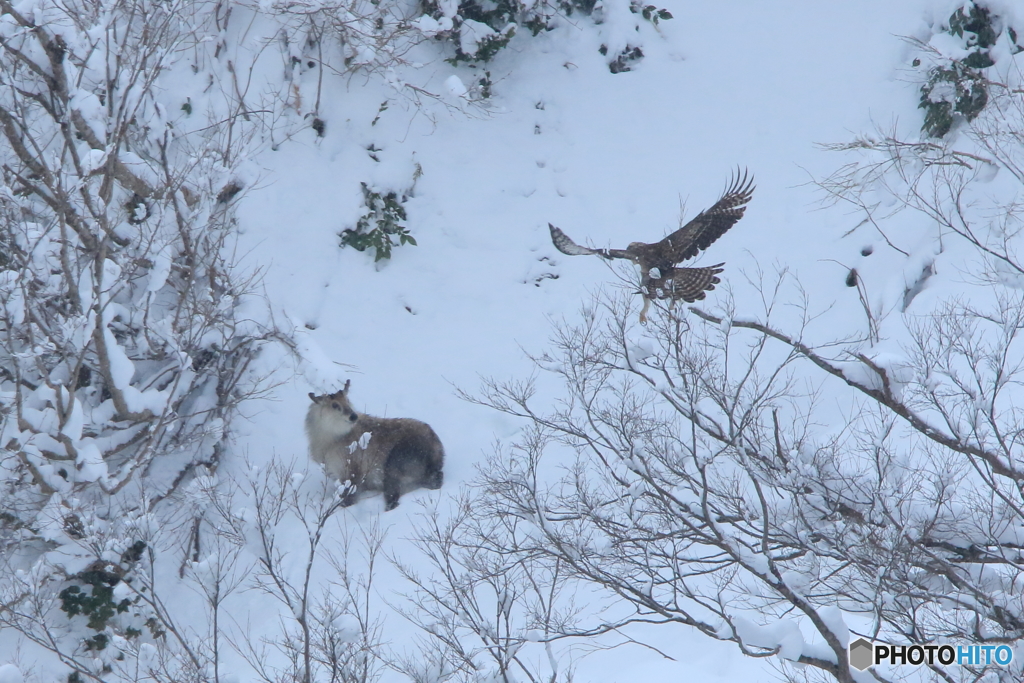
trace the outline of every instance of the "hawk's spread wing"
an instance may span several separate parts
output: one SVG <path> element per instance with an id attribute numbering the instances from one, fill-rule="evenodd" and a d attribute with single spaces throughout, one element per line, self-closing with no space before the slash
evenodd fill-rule
<path id="1" fill-rule="evenodd" d="M 561 230 L 549 223 L 549 228 L 554 246 L 562 253 L 568 255 L 598 255 L 608 259 L 615 258 L 633 259 L 632 255 L 625 250 L 617 249 L 593 249 L 581 246 L 576 243 Z"/>
<path id="2" fill-rule="evenodd" d="M 744 214 L 746 205 L 751 199 L 754 188 L 753 179 L 745 169 L 741 177 L 737 169 L 728 188 L 719 200 L 711 207 L 703 211 L 681 228 L 657 243 L 632 245 L 629 250 L 635 253 L 643 263 L 649 267 L 668 267 L 694 257 L 719 238 L 737 222 Z"/>

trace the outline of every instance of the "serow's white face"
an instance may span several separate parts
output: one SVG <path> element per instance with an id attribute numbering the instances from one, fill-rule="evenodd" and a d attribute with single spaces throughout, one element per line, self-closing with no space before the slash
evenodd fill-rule
<path id="1" fill-rule="evenodd" d="M 358 415 L 352 407 L 347 395 L 347 389 L 333 393 L 318 396 L 311 393 L 309 395 L 314 404 L 320 408 L 320 417 L 331 424 L 339 433 L 347 433 L 358 419 Z"/>

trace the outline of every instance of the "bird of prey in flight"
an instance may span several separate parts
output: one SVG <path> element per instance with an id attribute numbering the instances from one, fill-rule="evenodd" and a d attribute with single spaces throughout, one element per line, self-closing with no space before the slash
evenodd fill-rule
<path id="1" fill-rule="evenodd" d="M 723 271 L 723 263 L 705 267 L 678 267 L 679 263 L 694 257 L 718 239 L 742 217 L 754 191 L 753 178 L 745 169 L 741 175 L 738 169 L 725 192 L 715 204 L 700 213 L 682 227 L 656 243 L 631 242 L 626 249 L 592 249 L 577 244 L 561 230 L 548 223 L 554 247 L 566 255 L 597 255 L 607 259 L 627 259 L 641 267 L 641 292 L 645 303 L 640 315 L 641 322 L 646 322 L 646 315 L 652 299 L 692 302 L 704 299 L 706 291 L 713 290 L 720 281 L 717 275 Z"/>

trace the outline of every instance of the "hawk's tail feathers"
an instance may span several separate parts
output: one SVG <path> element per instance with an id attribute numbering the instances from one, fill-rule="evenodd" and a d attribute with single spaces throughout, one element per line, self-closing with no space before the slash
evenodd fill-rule
<path id="1" fill-rule="evenodd" d="M 680 268 L 675 285 L 674 298 L 690 303 L 705 299 L 707 291 L 714 290 L 716 285 L 721 281 L 717 275 L 723 272 L 724 262 L 712 266 L 697 268 Z"/>
<path id="2" fill-rule="evenodd" d="M 549 228 L 553 244 L 561 253 L 572 256 L 577 255 L 601 255 L 598 251 L 578 245 L 561 230 L 549 223 Z"/>

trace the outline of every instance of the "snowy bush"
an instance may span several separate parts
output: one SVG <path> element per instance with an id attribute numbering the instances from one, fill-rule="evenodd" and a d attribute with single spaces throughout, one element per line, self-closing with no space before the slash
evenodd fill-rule
<path id="1" fill-rule="evenodd" d="M 275 15 L 283 20 L 282 37 L 287 55 L 286 78 L 296 84 L 288 96 L 295 110 L 306 111 L 315 124 L 318 109 L 323 78 L 319 75 L 314 102 L 303 102 L 299 92 L 299 75 L 310 69 L 324 69 L 337 73 L 360 71 L 378 73 L 401 90 L 407 85 L 395 70 L 410 64 L 412 51 L 416 45 L 427 39 L 449 46 L 451 56 L 445 58 L 451 65 L 488 63 L 507 47 L 522 27 L 532 36 L 556 29 L 559 16 L 590 15 L 596 24 L 626 22 L 631 15 L 637 15 L 654 25 L 674 17 L 668 10 L 634 0 L 611 0 L 602 4 L 591 0 L 547 0 L 543 2 L 456 0 L 420 0 L 414 12 L 406 4 L 392 0 L 350 0 L 346 2 L 281 2 L 253 4 L 254 10 Z M 638 60 L 643 54 L 637 46 L 616 45 L 610 64 L 618 64 L 613 73 L 630 70 L 615 60 Z"/>
<path id="2" fill-rule="evenodd" d="M 30 569 L 13 571 L 0 582 L 0 627 L 16 630 L 29 642 L 50 652 L 71 681 L 154 681 L 165 683 L 226 681 L 226 670 L 247 665 L 264 683 L 331 681 L 374 683 L 384 666 L 385 651 L 371 589 L 375 563 L 383 545 L 383 533 L 373 524 L 338 523 L 346 491 L 325 477 L 310 483 L 293 462 L 255 468 L 237 481 L 223 481 L 204 467 L 182 489 L 177 510 L 142 515 L 125 510 L 118 523 L 81 511 L 67 532 L 71 539 Z M 253 612 L 253 592 L 282 607 L 280 624 L 254 624 L 236 615 Z M 146 537 L 126 546 L 125 537 Z"/>
<path id="3" fill-rule="evenodd" d="M 352 0 L 337 2 L 288 1 L 240 2 L 256 13 L 271 17 L 279 27 L 278 35 L 284 63 L 285 97 L 291 109 L 308 117 L 311 125 L 316 126 L 325 71 L 330 74 L 342 74 L 360 71 L 378 74 L 386 78 L 395 76 L 389 70 L 407 64 L 410 50 L 425 39 L 414 23 L 409 9 L 404 3 L 393 0 Z M 316 91 L 311 101 L 304 100 L 301 86 L 302 74 L 316 70 Z"/>
<path id="4" fill-rule="evenodd" d="M 511 42 L 519 26 L 527 28 L 532 36 L 555 29 L 557 17 L 578 15 L 593 16 L 595 23 L 603 23 L 610 15 L 621 21 L 623 12 L 638 14 L 654 25 L 674 17 L 669 11 L 634 0 L 627 4 L 622 0 L 597 3 L 593 0 L 559 0 L 539 2 L 521 2 L 517 0 L 501 0 L 495 2 L 472 0 L 421 0 L 420 5 L 424 15 L 417 23 L 426 34 L 454 45 L 454 56 L 447 60 L 454 65 L 460 62 L 487 63 Z M 632 54 L 635 60 L 643 55 L 637 47 L 620 47 L 621 54 Z M 612 68 L 612 74 L 630 69 Z M 610 65 L 621 56 L 617 51 Z"/>
<path id="5" fill-rule="evenodd" d="M 631 4 L 631 11 L 635 13 L 639 13 L 648 21 L 656 25 L 662 20 L 668 20 L 674 18 L 672 14 L 666 9 L 658 7 L 654 5 L 645 5 L 638 0 L 634 0 Z"/>
<path id="6" fill-rule="evenodd" d="M 624 49 L 609 62 L 609 69 L 613 74 L 618 73 L 623 73 L 632 70 L 632 65 L 640 61 L 643 57 L 643 51 L 638 47 L 627 45 Z M 607 55 L 608 49 L 606 45 L 602 45 L 599 49 L 602 55 Z"/>
<path id="7" fill-rule="evenodd" d="M 989 95 L 988 68 L 995 64 L 991 51 L 1000 40 L 1008 43 L 1010 55 L 1024 50 L 1018 43 L 1016 30 L 984 5 L 968 2 L 951 14 L 944 32 L 937 34 L 929 43 L 920 45 L 924 50 L 923 58 L 915 59 L 914 66 L 919 67 L 923 61 L 928 63 L 926 81 L 921 87 L 920 108 L 926 110 L 922 129 L 928 136 L 941 138 L 949 132 L 957 119 L 961 117 L 968 122 L 973 121 L 988 103 Z"/>
<path id="8" fill-rule="evenodd" d="M 407 198 L 405 194 L 400 195 L 394 191 L 384 192 L 371 189 L 366 183 L 361 183 L 366 211 L 360 218 L 354 228 L 345 229 L 341 234 L 341 246 L 350 246 L 358 251 L 363 251 L 369 248 L 374 249 L 374 262 L 391 258 L 391 247 L 409 244 L 414 246 L 418 243 L 409 233 L 403 222 L 408 219 L 404 204 Z"/>
<path id="9" fill-rule="evenodd" d="M 119 578 L 139 557 L 124 555 L 147 539 L 131 530 L 130 520 L 146 515 L 200 464 L 215 469 L 235 405 L 253 392 L 245 373 L 261 339 L 270 334 L 242 313 L 252 281 L 236 271 L 231 259 L 232 202 L 245 183 L 237 173 L 239 156 L 249 136 L 235 112 L 186 108 L 168 94 L 164 78 L 208 80 L 221 9 L 209 3 L 80 0 L 66 3 L 0 3 L 0 154 L 2 158 L 0 292 L 0 556 L 7 608 L 14 609 L 24 588 L 28 600 L 59 599 L 67 616 L 83 615 L 90 629 L 108 633 L 90 638 L 83 647 L 102 650 L 115 637 L 107 622 L 130 608 Z M 34 568 L 14 580 L 13 568 Z M 105 574 L 84 570 L 99 561 Z"/>
<path id="10" fill-rule="evenodd" d="M 557 10 L 547 3 L 533 3 L 529 5 L 513 0 L 503 0 L 497 3 L 466 0 L 460 3 L 452 0 L 421 0 L 420 7 L 424 17 L 419 20 L 419 26 L 436 40 L 447 42 L 454 46 L 454 56 L 448 59 L 453 65 L 461 61 L 472 62 L 488 62 L 503 48 L 507 46 L 515 34 L 518 26 L 526 26 L 534 36 L 547 29 Z M 577 7 L 571 2 L 565 4 L 567 14 Z"/>
<path id="11" fill-rule="evenodd" d="M 212 623 L 213 638 L 223 637 L 251 665 L 265 683 L 327 681 L 347 683 L 374 683 L 380 676 L 384 660 L 383 626 L 373 607 L 374 567 L 383 546 L 384 534 L 374 521 L 366 524 L 338 519 L 351 490 L 325 478 L 315 485 L 297 475 L 294 463 L 253 470 L 249 479 L 226 495 L 216 494 L 220 499 L 203 542 L 212 552 L 196 576 L 204 583 L 210 609 L 218 609 L 225 596 L 216 586 L 256 590 L 281 605 L 286 622 L 256 643 L 252 633 L 235 631 L 232 639 L 217 633 L 217 622 Z M 297 524 L 299 544 L 278 542 L 278 530 Z M 314 569 L 325 566 L 330 569 L 327 580 L 314 580 Z M 244 518 L 232 512 L 244 502 L 251 507 Z M 282 658 L 269 654 L 266 645 L 272 645 Z M 231 548 L 229 556 L 217 552 L 220 548 Z"/>
<path id="12" fill-rule="evenodd" d="M 417 682 L 449 680 L 473 683 L 480 681 L 511 683 L 522 680 L 559 682 L 572 680 L 571 652 L 560 644 L 565 629 L 576 623 L 574 611 L 563 598 L 570 570 L 557 563 L 549 565 L 521 558 L 513 559 L 515 532 L 524 520 L 503 516 L 488 494 L 459 496 L 450 514 L 442 515 L 436 510 L 426 515 L 413 542 L 423 556 L 419 562 L 398 562 L 402 574 L 412 587 L 402 613 L 428 636 L 413 655 L 397 658 L 391 665 Z M 544 649 L 544 657 L 526 656 L 532 649 Z M 561 629 L 550 627 L 554 621 Z"/>

